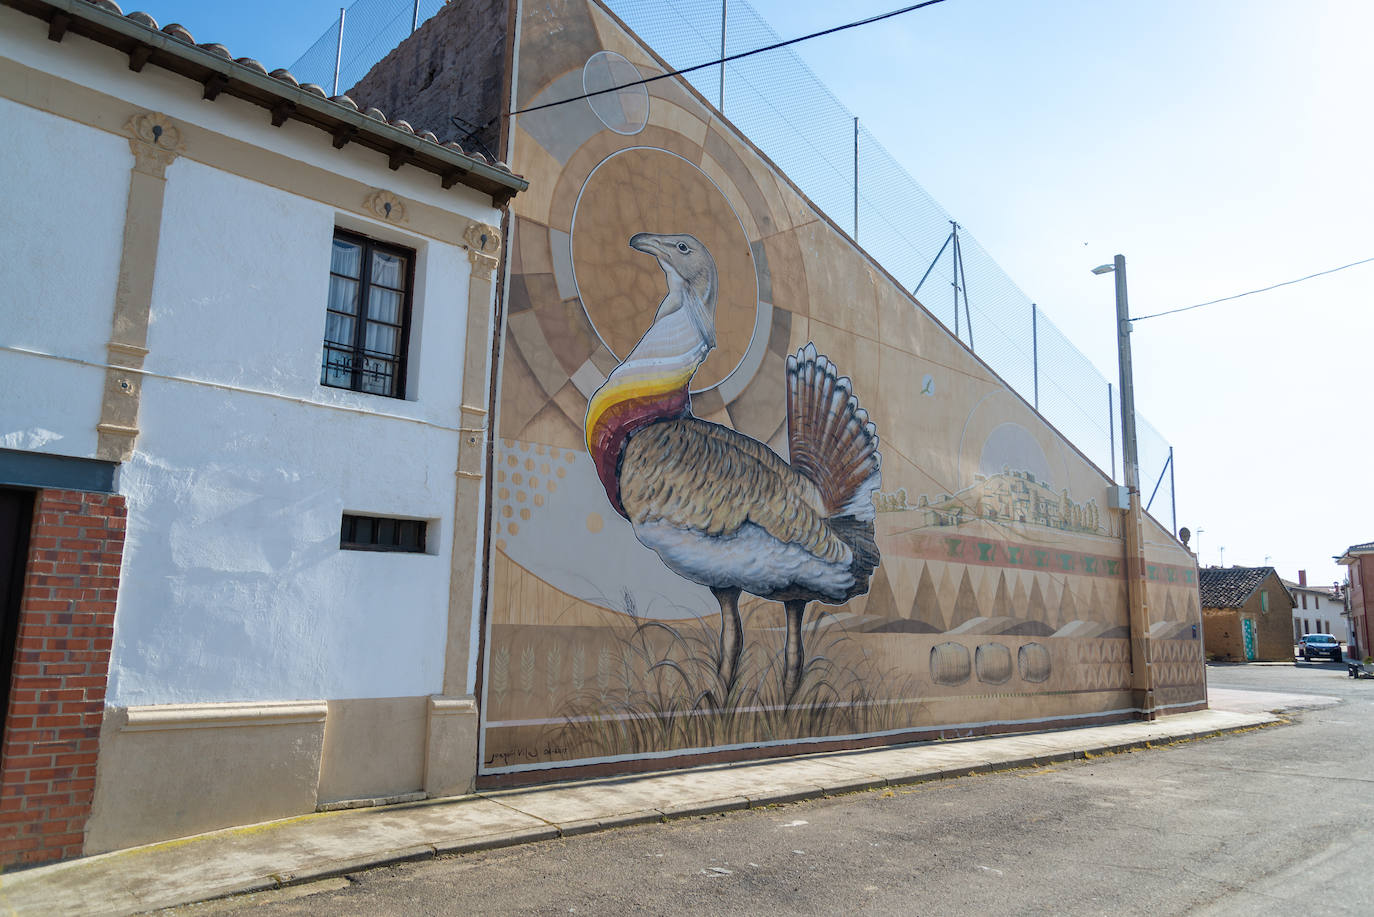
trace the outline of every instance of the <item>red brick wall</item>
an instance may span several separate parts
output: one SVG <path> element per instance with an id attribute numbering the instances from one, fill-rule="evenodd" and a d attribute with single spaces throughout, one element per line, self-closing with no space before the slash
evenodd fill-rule
<path id="1" fill-rule="evenodd" d="M 1358 555 L 1349 571 L 1351 585 L 1350 596 L 1351 600 L 1352 618 L 1361 657 L 1371 655 L 1374 651 L 1371 639 L 1374 635 L 1370 619 L 1374 614 L 1374 582 L 1370 581 L 1374 573 L 1374 555 Z"/>
<path id="2" fill-rule="evenodd" d="M 123 547 L 126 511 L 123 496 L 72 491 L 44 490 L 36 497 L 3 747 L 0 751 L 0 865 L 9 866 L 80 856 L 92 798 Z"/>

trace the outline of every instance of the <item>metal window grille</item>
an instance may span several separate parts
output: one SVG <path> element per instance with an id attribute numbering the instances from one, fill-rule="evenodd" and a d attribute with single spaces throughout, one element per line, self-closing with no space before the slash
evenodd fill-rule
<path id="1" fill-rule="evenodd" d="M 390 397 L 404 398 L 406 359 L 413 282 L 414 252 L 337 229 L 333 241 L 321 377 L 321 384 Z"/>
<path id="2" fill-rule="evenodd" d="M 340 549 L 391 552 L 426 553 L 427 525 L 426 521 L 350 514 L 342 515 Z"/>

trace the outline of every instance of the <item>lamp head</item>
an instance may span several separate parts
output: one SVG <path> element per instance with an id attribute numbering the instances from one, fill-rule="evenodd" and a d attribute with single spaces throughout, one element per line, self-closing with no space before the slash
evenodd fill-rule
<path id="1" fill-rule="evenodd" d="M 1101 265 L 1092 269 L 1092 274 L 1099 275 L 1112 272 L 1115 270 L 1115 265 L 1110 263 Z"/>

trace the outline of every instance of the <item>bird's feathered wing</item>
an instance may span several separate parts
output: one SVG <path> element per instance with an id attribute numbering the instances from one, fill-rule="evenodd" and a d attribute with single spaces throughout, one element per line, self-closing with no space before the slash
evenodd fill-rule
<path id="1" fill-rule="evenodd" d="M 819 559 L 836 563 L 848 557 L 848 549 L 826 526 L 820 496 L 815 486 L 764 444 L 728 428 L 695 418 L 657 423 L 633 436 L 626 448 L 620 479 L 622 500 L 633 524 L 661 521 L 711 537 L 728 536 L 750 521 L 781 541 L 798 545 Z"/>
<path id="2" fill-rule="evenodd" d="M 880 558 L 875 539 L 873 494 L 880 482 L 877 432 L 850 392 L 850 382 L 809 345 L 787 362 L 788 416 L 793 463 L 789 464 L 764 444 L 732 429 L 691 417 L 661 421 L 636 432 L 625 446 L 619 474 L 620 498 L 638 537 L 680 575 L 715 588 L 736 588 L 771 599 L 803 598 L 839 603 L 864 592 Z"/>
<path id="3" fill-rule="evenodd" d="M 852 392 L 850 378 L 838 375 L 833 364 L 809 343 L 795 355 L 788 355 L 786 368 L 788 440 L 790 465 L 815 484 L 820 494 L 826 516 L 849 517 L 868 523 L 875 519 L 874 497 L 881 485 L 881 459 L 876 429 Z"/>

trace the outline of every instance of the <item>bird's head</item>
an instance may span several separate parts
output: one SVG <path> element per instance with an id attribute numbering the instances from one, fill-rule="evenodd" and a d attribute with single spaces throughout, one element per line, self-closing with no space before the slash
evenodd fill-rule
<path id="1" fill-rule="evenodd" d="M 715 316 L 717 293 L 717 272 L 714 260 L 706 246 L 691 234 L 661 234 L 641 232 L 631 237 L 629 244 L 634 249 L 654 256 L 667 277 L 670 295 L 662 302 L 656 320 L 685 307 L 710 349 L 715 347 Z"/>

